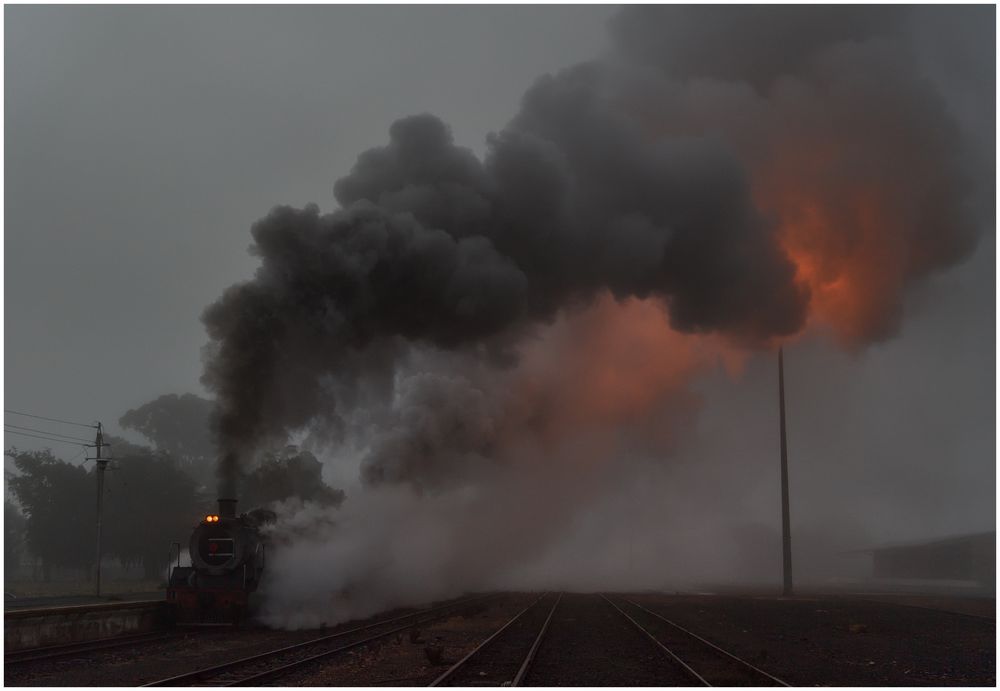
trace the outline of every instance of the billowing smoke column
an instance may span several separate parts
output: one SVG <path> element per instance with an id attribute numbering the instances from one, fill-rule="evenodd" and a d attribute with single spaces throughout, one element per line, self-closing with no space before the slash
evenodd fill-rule
<path id="1" fill-rule="evenodd" d="M 776 224 L 779 243 L 796 265 L 798 278 L 810 289 L 810 318 L 832 325 L 843 343 L 854 346 L 892 336 L 898 328 L 905 288 L 914 281 L 966 258 L 975 247 L 979 229 L 972 219 L 973 162 L 977 154 L 963 138 L 945 100 L 934 89 L 912 39 L 917 20 L 942 30 L 953 11 L 945 8 L 865 7 L 713 7 L 641 8 L 618 15 L 611 28 L 626 55 L 652 66 L 661 79 L 629 73 L 615 89 L 654 134 L 662 136 L 716 136 L 727 142 L 747 168 L 756 207 Z M 992 162 L 980 172 L 991 174 Z"/>
<path id="2" fill-rule="evenodd" d="M 943 101 L 915 66 L 906 8 L 675 7 L 627 9 L 611 23 L 616 49 L 608 57 L 541 78 L 528 90 L 514 119 L 490 140 L 484 161 L 454 143 L 447 126 L 432 115 L 407 116 L 391 125 L 388 145 L 365 152 L 334 189 L 339 211 L 277 207 L 253 226 L 253 251 L 262 262 L 253 281 L 233 286 L 203 314 L 210 338 L 203 382 L 217 394 L 221 494 L 232 497 L 237 464 L 263 442 L 283 439 L 293 430 L 343 428 L 342 407 L 380 390 L 410 412 L 369 422 L 385 428 L 364 465 L 368 482 L 427 482 L 448 470 L 421 460 L 399 464 L 430 431 L 447 442 L 418 448 L 488 464 L 502 435 L 539 424 L 513 392 L 490 388 L 488 375 L 467 389 L 467 371 L 503 372 L 559 316 L 605 300 L 653 302 L 664 309 L 673 332 L 717 338 L 736 348 L 766 347 L 815 323 L 851 346 L 890 336 L 898 324 L 904 291 L 912 282 L 969 256 L 977 237 L 969 216 L 965 144 Z M 455 378 L 394 379 L 402 363 L 444 351 L 454 357 Z"/>

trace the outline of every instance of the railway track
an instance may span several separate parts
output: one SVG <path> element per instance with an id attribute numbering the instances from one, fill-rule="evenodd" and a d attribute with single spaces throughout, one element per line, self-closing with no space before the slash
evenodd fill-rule
<path id="1" fill-rule="evenodd" d="M 545 635 L 553 615 L 561 600 L 562 594 L 543 594 L 509 620 L 495 632 L 431 683 L 429 686 L 520 686 Z"/>
<path id="2" fill-rule="evenodd" d="M 146 687 L 163 686 L 258 686 L 317 662 L 438 619 L 464 607 L 500 597 L 488 594 L 418 611 L 308 640 L 303 642 L 145 684 Z M 369 635 L 374 629 L 385 629 Z"/>
<path id="3" fill-rule="evenodd" d="M 601 597 L 677 664 L 696 685 L 711 686 L 789 686 L 791 685 L 648 608 L 631 600 L 624 599 L 625 607 L 619 605 L 603 594 Z"/>
<path id="4" fill-rule="evenodd" d="M 18 651 L 5 652 L 4 657 L 5 666 L 70 657 L 78 654 L 95 652 L 162 641 L 173 637 L 177 635 L 169 632 L 150 632 L 148 633 L 114 637 L 83 642 L 32 648 Z"/>

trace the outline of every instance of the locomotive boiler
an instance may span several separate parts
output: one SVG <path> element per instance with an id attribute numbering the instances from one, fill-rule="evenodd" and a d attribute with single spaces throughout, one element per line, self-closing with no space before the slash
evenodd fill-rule
<path id="1" fill-rule="evenodd" d="M 266 563 L 266 541 L 260 530 L 263 525 L 276 519 L 274 513 L 260 508 L 237 516 L 235 499 L 218 499 L 218 513 L 204 516 L 195 527 L 189 541 L 190 566 L 177 566 L 172 569 L 167 586 L 167 601 L 172 610 L 176 622 L 186 624 L 240 624 L 251 615 Z"/>

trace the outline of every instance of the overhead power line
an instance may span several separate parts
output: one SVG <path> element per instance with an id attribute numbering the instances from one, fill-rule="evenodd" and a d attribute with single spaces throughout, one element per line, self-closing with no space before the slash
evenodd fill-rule
<path id="1" fill-rule="evenodd" d="M 48 430 L 27 427 L 15 425 L 11 423 L 4 423 L 5 427 L 48 435 L 48 436 L 64 438 L 73 441 L 79 441 L 85 443 L 89 443 L 90 440 L 81 439 L 60 433 L 52 432 Z"/>
<path id="2" fill-rule="evenodd" d="M 94 424 L 87 424 L 42 416 L 6 409 L 3 412 L 10 414 L 18 415 L 60 423 L 95 429 L 98 427 Z"/>
<path id="3" fill-rule="evenodd" d="M 77 446 L 81 445 L 90 446 L 90 443 L 79 441 L 73 441 L 66 439 L 61 439 L 50 437 L 37 435 L 5 429 L 4 432 L 7 434 L 11 434 L 49 441 L 57 442 Z"/>

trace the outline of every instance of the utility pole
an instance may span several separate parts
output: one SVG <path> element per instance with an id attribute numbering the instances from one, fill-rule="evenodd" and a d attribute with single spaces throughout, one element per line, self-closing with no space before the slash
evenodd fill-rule
<path id="1" fill-rule="evenodd" d="M 783 349 L 779 347 L 778 360 L 779 382 L 780 438 L 780 465 L 781 487 L 783 563 L 783 596 L 790 597 L 793 593 L 791 546 L 789 504 L 787 451 L 785 412 L 783 361 Z"/>
<path id="2" fill-rule="evenodd" d="M 628 566 L 628 575 L 630 586 L 634 578 L 633 573 L 634 549 L 635 515 L 635 507 L 636 503 L 633 500 L 629 509 L 629 543 Z"/>
<path id="3" fill-rule="evenodd" d="M 101 571 L 102 549 L 102 521 L 104 477 L 107 466 L 110 459 L 102 457 L 102 449 L 104 445 L 102 424 L 98 421 L 95 444 L 96 450 L 96 457 L 92 460 L 96 460 L 97 492 L 97 513 L 96 526 L 97 530 L 96 553 L 96 596 L 101 597 Z"/>

